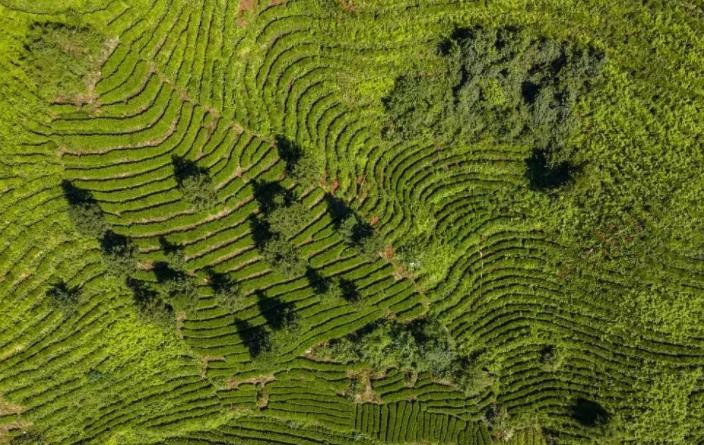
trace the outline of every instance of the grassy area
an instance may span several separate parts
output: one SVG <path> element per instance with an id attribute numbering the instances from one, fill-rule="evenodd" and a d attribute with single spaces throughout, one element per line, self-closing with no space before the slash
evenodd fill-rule
<path id="1" fill-rule="evenodd" d="M 187 1 L 183 0 L 49 1 L 5 0 L 0 7 L 0 320 L 0 443 L 207 444 L 431 443 L 464 444 L 700 443 L 704 433 L 704 184 L 701 116 L 704 111 L 704 9 L 694 1 L 516 0 L 481 1 L 389 0 Z"/>

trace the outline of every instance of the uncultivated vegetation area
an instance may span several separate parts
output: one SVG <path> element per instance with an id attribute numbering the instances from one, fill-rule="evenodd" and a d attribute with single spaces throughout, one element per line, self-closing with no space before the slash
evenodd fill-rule
<path id="1" fill-rule="evenodd" d="M 554 445 L 561 444 L 704 444 L 704 7 L 694 0 L 609 1 L 605 0 L 0 0 L 0 351 L 0 444 L 245 444 L 270 445 L 359 444 Z"/>

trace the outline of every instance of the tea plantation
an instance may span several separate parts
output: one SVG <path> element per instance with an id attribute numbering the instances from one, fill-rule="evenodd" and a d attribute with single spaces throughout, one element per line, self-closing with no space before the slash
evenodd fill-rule
<path id="1" fill-rule="evenodd" d="M 0 0 L 0 444 L 473 444 L 704 444 L 704 5 L 691 0 Z"/>

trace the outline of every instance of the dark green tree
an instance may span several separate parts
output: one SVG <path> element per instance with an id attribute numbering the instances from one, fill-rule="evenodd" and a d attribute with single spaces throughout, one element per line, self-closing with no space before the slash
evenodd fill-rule
<path id="1" fill-rule="evenodd" d="M 595 50 L 567 42 L 543 38 L 526 29 L 477 27 L 473 29 L 459 30 L 440 46 L 444 61 L 442 72 L 431 75 L 407 75 L 399 78 L 393 90 L 384 102 L 389 118 L 385 131 L 385 136 L 404 139 L 431 138 L 444 143 L 460 140 L 469 144 L 486 138 L 501 143 L 522 144 L 545 151 L 549 165 L 554 165 L 569 158 L 566 152 L 569 135 L 573 132 L 577 125 L 574 107 L 579 97 L 587 93 L 599 79 L 603 63 L 603 56 Z"/>
<path id="2" fill-rule="evenodd" d="M 303 230 L 311 220 L 309 208 L 299 202 L 294 202 L 287 206 L 280 206 L 274 209 L 267 217 L 267 221 L 271 230 L 282 235 L 286 239 L 292 238 Z"/>

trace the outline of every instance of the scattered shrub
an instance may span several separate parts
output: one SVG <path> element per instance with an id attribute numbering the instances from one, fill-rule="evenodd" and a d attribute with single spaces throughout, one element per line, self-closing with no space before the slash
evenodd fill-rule
<path id="1" fill-rule="evenodd" d="M 160 245 L 170 267 L 176 270 L 181 271 L 185 269 L 187 261 L 182 247 L 172 243 L 165 238 L 167 237 L 161 236 L 159 240 Z"/>
<path id="2" fill-rule="evenodd" d="M 164 325 L 167 325 L 174 320 L 174 311 L 172 306 L 161 299 L 158 292 L 151 288 L 149 284 L 143 281 L 128 277 L 126 280 L 127 287 L 132 291 L 135 304 L 138 308 L 139 314 L 149 321 Z"/>
<path id="3" fill-rule="evenodd" d="M 286 174 L 292 178 L 304 187 L 316 184 L 320 180 L 322 173 L 321 163 L 309 153 L 306 153 L 299 145 L 283 136 L 279 134 L 276 138 L 276 144 L 279 155 L 286 164 Z"/>
<path id="4" fill-rule="evenodd" d="M 258 203 L 261 211 L 265 216 L 267 215 L 276 208 L 283 206 L 287 206 L 294 202 L 294 196 L 292 192 L 282 186 L 279 182 L 273 181 L 253 181 L 254 191 L 254 196 Z"/>
<path id="5" fill-rule="evenodd" d="M 384 247 L 384 239 L 368 224 L 353 213 L 349 213 L 347 217 L 342 220 L 338 228 L 338 232 L 350 246 L 356 246 L 364 256 L 371 260 L 375 260 Z"/>
<path id="6" fill-rule="evenodd" d="M 41 445 L 48 444 L 44 436 L 40 433 L 36 431 L 30 430 L 24 430 L 18 429 L 16 430 L 11 430 L 9 434 L 9 445 Z"/>

